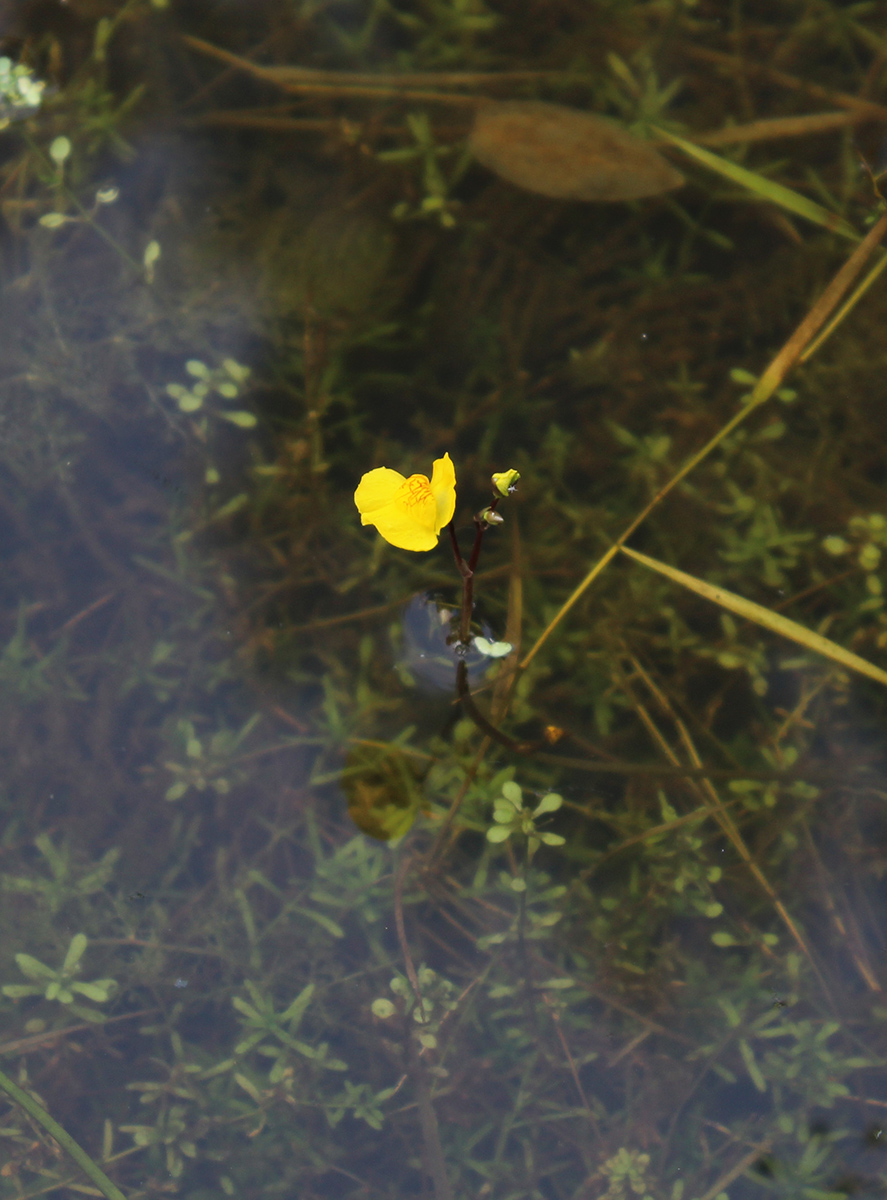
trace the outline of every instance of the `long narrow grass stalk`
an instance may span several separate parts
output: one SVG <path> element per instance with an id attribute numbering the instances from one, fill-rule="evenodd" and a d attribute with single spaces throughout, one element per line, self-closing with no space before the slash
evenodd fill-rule
<path id="1" fill-rule="evenodd" d="M 0 1088 L 46 1130 L 67 1153 L 108 1200 L 126 1200 L 125 1196 L 62 1126 L 31 1096 L 0 1070 Z"/>
<path id="2" fill-rule="evenodd" d="M 887 685 L 887 671 L 843 647 L 839 644 L 778 613 L 719 586 L 714 585 L 644 554 L 623 546 L 621 552 L 639 563 L 738 616 L 791 640 L 814 653 L 830 659 L 842 666 Z"/>
<path id="3" fill-rule="evenodd" d="M 876 281 L 887 267 L 887 254 L 882 251 L 879 259 L 844 303 L 818 335 L 806 348 L 800 356 L 800 362 L 806 362 L 821 346 L 852 310 Z"/>
<path id="4" fill-rule="evenodd" d="M 825 290 L 762 374 L 743 407 L 699 450 L 687 460 L 679 470 L 654 496 L 592 568 L 548 624 L 521 663 L 521 669 L 525 669 L 554 630 L 589 587 L 618 553 L 627 540 L 675 487 L 761 405 L 770 399 L 807 347 L 830 317 L 887 232 L 887 215 L 883 215 L 839 270 Z"/>
<path id="5" fill-rule="evenodd" d="M 839 215 L 831 212 L 802 194 L 760 174 L 663 129 L 652 127 L 652 132 L 665 141 L 678 148 L 686 155 L 715 173 L 743 187 L 753 196 L 782 208 L 852 240 L 859 240 L 855 229 Z"/>

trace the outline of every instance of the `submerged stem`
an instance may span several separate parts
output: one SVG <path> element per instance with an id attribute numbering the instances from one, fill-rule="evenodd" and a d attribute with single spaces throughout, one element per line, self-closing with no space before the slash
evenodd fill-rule
<path id="1" fill-rule="evenodd" d="M 481 514 L 474 517 L 475 531 L 475 539 L 467 564 L 462 555 L 452 520 L 448 527 L 455 560 L 463 582 L 460 618 L 459 643 L 465 650 L 469 646 L 471 638 L 470 628 L 473 611 L 473 579 L 482 548 L 484 535 L 488 527 L 488 522 Z M 496 494 L 485 512 L 492 513 L 496 511 L 500 497 Z"/>
<path id="2" fill-rule="evenodd" d="M 484 537 L 489 524 L 482 513 L 474 517 L 476 531 L 473 547 L 467 563 L 462 555 L 452 520 L 448 527 L 455 560 L 463 580 L 458 648 L 463 655 L 468 651 L 471 641 L 471 622 L 473 611 L 473 581 L 481 551 Z M 516 753 L 524 754 L 532 752 L 536 747 L 537 743 L 521 743 L 510 737 L 490 722 L 475 705 L 470 689 L 466 659 L 462 656 L 457 663 L 456 684 L 457 694 L 467 715 L 486 735 Z M 486 513 L 495 513 L 500 497 L 495 495 Z"/>
<path id="3" fill-rule="evenodd" d="M 536 750 L 542 743 L 532 742 L 518 742 L 491 723 L 477 707 L 471 694 L 468 678 L 467 664 L 463 659 L 458 662 L 456 679 L 458 696 L 466 713 L 475 724 L 489 737 L 513 752 L 521 754 L 529 754 Z"/>
<path id="4" fill-rule="evenodd" d="M 437 1119 L 430 1093 L 430 1089 L 424 1063 L 416 1047 L 415 1040 L 410 1029 L 407 1034 L 411 1074 L 416 1098 L 427 1168 L 432 1178 L 435 1200 L 454 1200 L 454 1195 L 447 1172 Z"/>

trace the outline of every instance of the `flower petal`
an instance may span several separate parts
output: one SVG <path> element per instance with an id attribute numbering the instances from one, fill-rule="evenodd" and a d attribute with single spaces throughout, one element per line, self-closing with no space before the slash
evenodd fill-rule
<path id="1" fill-rule="evenodd" d="M 433 499 L 429 496 L 428 500 L 432 507 L 429 520 L 423 521 L 417 518 L 416 511 L 407 509 L 401 504 L 392 503 L 362 518 L 362 523 L 375 525 L 381 536 L 391 544 L 399 548 L 414 551 L 426 551 L 434 548 L 437 543 L 437 536 L 433 528 Z"/>
<path id="2" fill-rule="evenodd" d="M 362 517 L 391 504 L 398 490 L 406 480 L 400 473 L 388 468 L 381 467 L 364 474 L 354 494 L 355 503 Z M 363 520 L 363 524 L 370 524 L 375 522 Z"/>
<path id="3" fill-rule="evenodd" d="M 435 532 L 436 537 L 442 528 L 452 520 L 455 509 L 456 496 L 455 491 L 456 483 L 454 466 L 447 452 L 443 457 L 434 461 L 431 483 L 431 491 L 436 503 Z"/>

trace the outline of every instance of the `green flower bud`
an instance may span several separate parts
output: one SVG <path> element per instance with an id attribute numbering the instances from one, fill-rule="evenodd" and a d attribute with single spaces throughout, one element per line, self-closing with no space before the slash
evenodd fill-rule
<path id="1" fill-rule="evenodd" d="M 498 492 L 501 496 L 506 497 L 514 490 L 516 484 L 520 477 L 519 471 L 513 469 L 506 470 L 508 471 L 493 474 L 492 479 L 494 490 Z"/>
<path id="2" fill-rule="evenodd" d="M 491 508 L 487 506 L 478 516 L 479 520 L 488 526 L 503 524 L 504 518 Z"/>

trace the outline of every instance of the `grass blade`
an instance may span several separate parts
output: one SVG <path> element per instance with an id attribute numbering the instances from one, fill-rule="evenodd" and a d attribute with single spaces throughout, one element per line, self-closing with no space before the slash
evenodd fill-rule
<path id="1" fill-rule="evenodd" d="M 634 560 L 739 616 L 793 641 L 813 652 L 828 658 L 842 666 L 887 685 L 887 672 L 836 643 L 765 607 L 638 552 L 623 546 L 621 551 Z"/>
<path id="2" fill-rule="evenodd" d="M 20 1087 L 4 1073 L 0 1071 L 0 1088 L 50 1134 L 68 1154 L 108 1200 L 126 1200 L 124 1193 L 117 1187 L 70 1135 L 30 1094 Z"/>
<path id="3" fill-rule="evenodd" d="M 851 239 L 859 241 L 859 235 L 844 219 L 799 193 L 760 174 L 750 170 L 663 129 L 653 127 L 652 132 L 679 148 L 689 157 L 723 177 L 745 188 L 759 198 Z"/>

